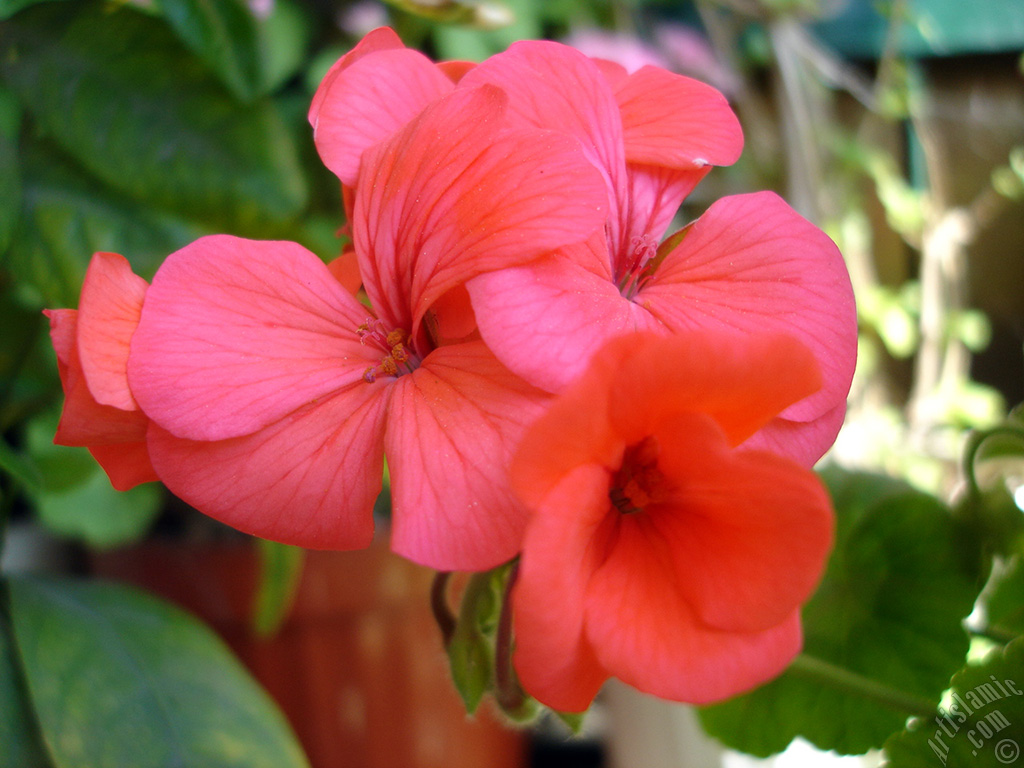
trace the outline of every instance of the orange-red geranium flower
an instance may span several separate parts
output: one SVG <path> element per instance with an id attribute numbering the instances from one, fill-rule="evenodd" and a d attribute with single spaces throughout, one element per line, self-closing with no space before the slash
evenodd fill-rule
<path id="1" fill-rule="evenodd" d="M 822 572 L 831 543 L 833 519 L 829 498 L 814 473 L 791 459 L 762 450 L 746 449 L 741 444 L 783 409 L 818 390 L 821 380 L 812 352 L 790 336 L 739 336 L 702 331 L 669 337 L 645 334 L 615 339 L 597 354 L 588 370 L 528 432 L 512 464 L 513 486 L 531 510 L 513 602 L 514 663 L 524 689 L 547 705 L 562 711 L 584 711 L 608 676 L 614 676 L 643 691 L 668 699 L 701 704 L 721 700 L 756 686 L 781 672 L 801 648 L 800 605 L 810 596 Z"/>
<path id="2" fill-rule="evenodd" d="M 149 459 L 145 438 L 149 421 L 139 408 L 128 386 L 127 367 L 130 340 L 138 322 L 148 283 L 134 274 L 124 256 L 103 252 L 94 254 L 87 270 L 78 309 L 45 310 L 51 326 L 51 339 L 57 355 L 59 372 L 65 396 L 63 412 L 54 441 L 62 445 L 87 447 L 107 473 L 113 486 L 120 491 L 157 478 Z"/>

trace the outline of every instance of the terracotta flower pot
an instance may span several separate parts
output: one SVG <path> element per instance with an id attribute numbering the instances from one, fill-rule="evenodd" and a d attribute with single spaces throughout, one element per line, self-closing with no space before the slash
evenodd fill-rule
<path id="1" fill-rule="evenodd" d="M 361 552 L 309 552 L 294 608 L 279 632 L 268 640 L 253 636 L 249 616 L 258 572 L 255 548 L 244 542 L 197 544 L 147 542 L 141 547 L 100 554 L 93 561 L 96 575 L 136 584 L 193 612 L 217 630 L 284 709 L 315 768 L 517 768 L 527 763 L 525 735 L 508 729 L 484 710 L 468 719 L 451 684 L 439 632 L 430 613 L 428 593 L 433 573 L 390 554 L 383 542 Z"/>

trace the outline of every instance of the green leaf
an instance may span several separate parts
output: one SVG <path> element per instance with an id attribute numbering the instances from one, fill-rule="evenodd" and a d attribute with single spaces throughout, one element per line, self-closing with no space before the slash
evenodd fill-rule
<path id="1" fill-rule="evenodd" d="M 54 402 L 60 390 L 55 358 L 46 330 L 46 319 L 36 307 L 28 308 L 14 295 L 20 288 L 0 274 L 0 339 L 4 339 L 0 346 L 0 432 L 5 432 L 12 426 Z"/>
<path id="2" fill-rule="evenodd" d="M 260 558 L 260 578 L 254 602 L 253 613 L 253 628 L 259 636 L 266 637 L 273 635 L 286 617 L 295 597 L 301 578 L 305 557 L 305 550 L 299 547 L 290 546 L 262 539 L 256 539 Z"/>
<path id="3" fill-rule="evenodd" d="M 999 634 L 1011 633 L 1024 636 L 1024 557 L 1017 555 L 994 577 L 993 584 L 986 590 L 985 609 L 985 620 L 989 628 L 994 630 Z"/>
<path id="4" fill-rule="evenodd" d="M 302 9 L 287 0 L 276 0 L 266 17 L 257 14 L 246 0 L 157 0 L 158 9 L 185 45 L 204 60 L 237 99 L 247 102 L 270 93 L 298 71 L 304 59 L 310 36 L 309 23 Z"/>
<path id="5" fill-rule="evenodd" d="M 23 298 L 39 307 L 75 307 L 90 258 L 96 251 L 109 251 L 123 254 L 137 273 L 149 279 L 166 256 L 207 231 L 181 217 L 150 209 L 123 195 L 102 186 L 55 153 L 33 144 L 24 151 L 23 162 L 26 170 L 22 218 L 16 238 L 7 255 L 7 268 L 18 282 Z"/>
<path id="6" fill-rule="evenodd" d="M 257 19 L 243 0 L 157 0 L 159 10 L 181 40 L 207 63 L 236 97 L 244 101 L 249 101 L 262 94 L 262 80 L 257 31 Z"/>
<path id="7" fill-rule="evenodd" d="M 227 231 L 255 230 L 294 219 L 304 207 L 309 193 L 299 163 L 295 136 L 287 129 L 271 100 L 241 106 L 227 95 L 202 62 L 187 52 L 162 21 L 125 8 L 83 1 L 70 14 L 65 4 L 33 7 L 7 24 L 0 40 L 0 70 L 40 128 L 98 180 L 145 205 L 199 220 Z"/>
<path id="8" fill-rule="evenodd" d="M 162 507 L 163 497 L 160 485 L 153 483 L 143 484 L 122 493 L 113 489 L 105 473 L 85 449 L 54 445 L 52 441 L 56 426 L 56 417 L 48 414 L 34 420 L 27 429 L 26 440 L 28 453 L 42 481 L 38 486 L 28 489 L 41 521 L 53 532 L 63 536 L 79 539 L 90 546 L 104 548 L 128 544 L 138 540 L 147 532 Z"/>
<path id="9" fill-rule="evenodd" d="M 0 615 L 0 746 L 0 768 L 44 768 L 50 764 L 46 757 L 39 739 L 38 728 L 34 720 L 30 702 L 27 700 L 13 642 L 9 634 L 7 622 Z"/>
<path id="10" fill-rule="evenodd" d="M 10 243 L 20 212 L 21 190 L 21 173 L 19 159 L 20 108 L 11 92 L 0 82 L 0 256 L 6 251 Z"/>
<path id="11" fill-rule="evenodd" d="M 948 768 L 999 768 L 1020 763 L 1024 737 L 1024 638 L 1019 638 L 1004 648 L 992 651 L 980 664 L 968 665 L 953 677 L 945 707 L 928 718 L 915 719 L 904 731 L 892 737 L 885 745 L 886 760 L 884 765 L 893 768 L 933 768 L 939 764 Z"/>
<path id="12" fill-rule="evenodd" d="M 464 592 L 454 632 L 447 648 L 453 682 L 466 707 L 467 713 L 474 714 L 483 697 L 492 687 L 494 675 L 494 635 L 497 624 L 497 615 L 501 608 L 501 596 L 491 572 L 473 574 Z"/>
<path id="13" fill-rule="evenodd" d="M 213 632 L 183 611 L 136 590 L 107 583 L 86 583 L 18 577 L 10 580 L 11 618 L 30 693 L 46 745 L 57 768 L 122 768 L 129 766 L 236 768 L 300 768 L 308 765 L 281 712 Z"/>
<path id="14" fill-rule="evenodd" d="M 6 20 L 23 9 L 42 2 L 47 2 L 53 0 L 0 0 L 0 21 Z"/>
<path id="15" fill-rule="evenodd" d="M 963 665 L 969 642 L 960 622 L 971 610 L 979 589 L 958 545 L 957 530 L 946 507 L 934 498 L 887 477 L 829 469 L 822 474 L 832 494 L 837 514 L 836 544 L 820 588 L 803 609 L 804 654 L 784 675 L 747 695 L 702 710 L 700 715 L 707 731 L 729 746 L 762 757 L 783 750 L 798 735 L 821 748 L 854 755 L 880 746 L 891 733 L 902 728 L 908 714 L 927 712 L 937 703 L 953 672 Z"/>

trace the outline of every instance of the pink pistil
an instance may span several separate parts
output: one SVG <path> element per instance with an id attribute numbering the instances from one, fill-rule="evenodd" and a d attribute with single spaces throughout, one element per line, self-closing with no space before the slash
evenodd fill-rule
<path id="1" fill-rule="evenodd" d="M 646 233 L 640 236 L 635 236 L 630 240 L 631 249 L 625 261 L 626 269 L 617 282 L 621 294 L 626 298 L 632 298 L 653 273 L 653 269 L 648 269 L 649 264 L 656 254 L 658 245 L 656 239 Z"/>

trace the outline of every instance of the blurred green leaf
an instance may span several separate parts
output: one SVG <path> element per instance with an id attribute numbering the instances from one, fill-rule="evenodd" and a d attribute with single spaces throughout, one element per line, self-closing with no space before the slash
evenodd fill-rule
<path id="1" fill-rule="evenodd" d="M 124 768 L 128 766 L 215 766 L 219 768 L 300 768 L 309 765 L 280 711 L 213 632 L 181 610 L 138 591 L 117 585 L 19 577 L 10 579 L 11 619 L 28 686 L 45 742 L 56 768 Z"/>
<path id="2" fill-rule="evenodd" d="M 209 65 L 236 97 L 244 101 L 250 101 L 264 92 L 257 32 L 258 21 L 244 0 L 156 0 L 159 10 L 183 42 Z"/>
<path id="3" fill-rule="evenodd" d="M 41 129 L 102 182 L 145 205 L 199 220 L 225 231 L 254 230 L 293 219 L 304 207 L 308 194 L 294 139 L 269 99 L 242 106 L 230 98 L 207 71 L 203 62 L 186 51 L 162 21 L 122 6 L 113 8 L 101 3 L 85 2 L 73 5 L 74 14 L 63 4 L 34 6 L 7 24 L 0 39 L 0 71 Z"/>
<path id="4" fill-rule="evenodd" d="M 26 436 L 27 452 L 42 481 L 38 486 L 28 489 L 40 519 L 52 531 L 60 535 L 78 539 L 93 547 L 104 548 L 127 544 L 136 541 L 146 533 L 159 512 L 163 502 L 161 487 L 154 483 L 143 484 L 124 492 L 113 490 L 105 473 L 85 449 L 54 445 L 52 441 L 56 426 L 56 418 L 48 414 L 33 420 L 28 426 Z"/>
<path id="5" fill-rule="evenodd" d="M 6 251 L 12 238 L 20 211 L 21 191 L 21 174 L 19 160 L 19 139 L 21 110 L 10 90 L 0 83 L 0 257 Z"/>
<path id="6" fill-rule="evenodd" d="M 0 21 L 6 20 L 23 9 L 42 2 L 47 2 L 53 0 L 0 0 Z"/>
<path id="7" fill-rule="evenodd" d="M 299 547 L 290 546 L 262 539 L 257 539 L 260 564 L 260 578 L 254 602 L 253 619 L 253 626 L 257 634 L 264 637 L 273 635 L 285 619 L 292 604 L 301 579 L 305 557 L 305 550 Z"/>
<path id="8" fill-rule="evenodd" d="M 46 757 L 39 739 L 37 726 L 34 720 L 30 702 L 26 698 L 21 682 L 21 676 L 13 642 L 9 635 L 7 623 L 0 615 L 0 746 L 0 768 L 47 768 L 50 764 Z"/>
<path id="9" fill-rule="evenodd" d="M 6 266 L 17 281 L 23 298 L 41 307 L 75 307 L 90 258 L 95 251 L 115 251 L 128 258 L 136 272 L 149 279 L 166 256 L 206 231 L 182 218 L 145 207 L 122 194 L 107 189 L 44 146 L 33 145 L 25 149 L 23 161 L 26 172 L 22 220 L 16 238 L 9 251 Z"/>
<path id="10" fill-rule="evenodd" d="M 1002 768 L 1020 763 L 1024 739 L 1024 638 L 1019 638 L 1002 649 L 993 650 L 980 664 L 967 665 L 953 677 L 947 706 L 930 718 L 917 719 L 885 744 L 886 761 L 882 764 L 894 768 L 934 768 L 937 764 L 949 768 Z"/>
<path id="11" fill-rule="evenodd" d="M 35 308 L 27 308 L 16 297 L 17 285 L 0 275 L 0 344 L 0 432 L 5 432 L 14 424 L 54 402 L 60 390 L 54 356 L 48 340 L 46 318 Z"/>
<path id="12" fill-rule="evenodd" d="M 969 642 L 961 624 L 977 597 L 976 575 L 969 572 L 949 510 L 936 499 L 889 478 L 865 473 L 848 473 L 832 468 L 822 473 L 833 497 L 837 515 L 836 545 L 819 589 L 803 610 L 805 660 L 820 661 L 852 676 L 833 685 L 811 664 L 801 663 L 753 693 L 701 710 L 700 716 L 708 732 L 731 747 L 763 757 L 782 750 L 798 735 L 819 747 L 855 755 L 880 746 L 891 733 L 900 729 L 913 708 L 922 712 L 937 703 L 953 672 L 963 665 Z"/>
<path id="13" fill-rule="evenodd" d="M 997 629 L 1000 634 L 1005 633 L 1024 634 L 1024 556 L 1016 555 L 997 576 L 990 588 L 986 590 L 985 609 L 985 620 L 988 626 Z"/>
<path id="14" fill-rule="evenodd" d="M 504 3 L 511 15 L 511 23 L 492 29 L 450 25 L 438 25 L 432 31 L 439 58 L 446 59 L 481 61 L 491 55 L 504 50 L 513 43 L 519 40 L 539 38 L 543 36 L 539 15 L 540 11 L 539 4 L 531 0 L 508 0 Z"/>

